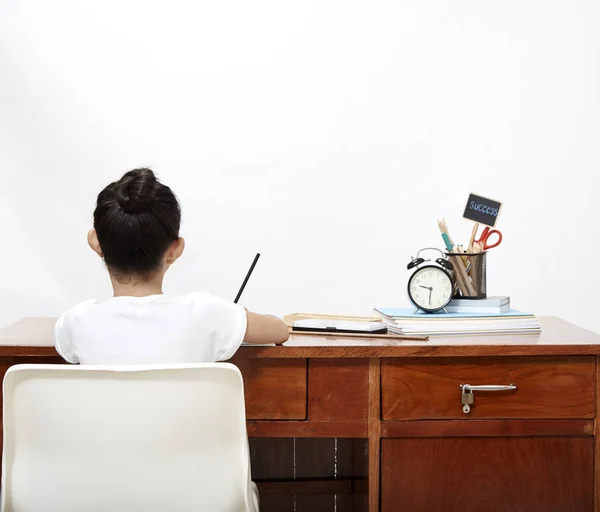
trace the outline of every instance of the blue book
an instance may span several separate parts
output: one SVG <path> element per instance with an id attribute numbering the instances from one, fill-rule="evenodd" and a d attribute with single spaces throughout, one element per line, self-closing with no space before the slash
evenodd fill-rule
<path id="1" fill-rule="evenodd" d="M 472 320 L 481 319 L 506 319 L 529 318 L 534 318 L 534 315 L 516 310 L 512 309 L 503 313 L 478 313 L 474 312 L 466 313 L 445 313 L 441 311 L 434 313 L 415 312 L 414 308 L 374 308 L 375 313 L 390 320 L 417 320 L 415 321 L 423 320 L 428 321 L 462 319 Z"/>

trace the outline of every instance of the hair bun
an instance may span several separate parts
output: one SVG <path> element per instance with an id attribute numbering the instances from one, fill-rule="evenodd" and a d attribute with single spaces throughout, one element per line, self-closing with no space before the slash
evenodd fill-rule
<path id="1" fill-rule="evenodd" d="M 146 211 L 154 198 L 157 183 L 157 179 L 153 171 L 147 168 L 140 168 L 125 173 L 115 186 L 115 194 L 117 202 L 125 212 L 134 214 Z"/>

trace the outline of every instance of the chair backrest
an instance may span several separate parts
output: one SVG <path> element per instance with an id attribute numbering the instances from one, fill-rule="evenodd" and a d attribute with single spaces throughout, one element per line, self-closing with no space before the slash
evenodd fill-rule
<path id="1" fill-rule="evenodd" d="M 6 512 L 129 512 L 133 511 L 156 512 L 234 512 L 251 510 L 249 459 L 242 377 L 237 367 L 226 363 L 206 363 L 202 364 L 153 367 L 126 367 L 47 365 L 20 365 L 9 368 L 4 380 L 4 434 L 1 511 Z"/>

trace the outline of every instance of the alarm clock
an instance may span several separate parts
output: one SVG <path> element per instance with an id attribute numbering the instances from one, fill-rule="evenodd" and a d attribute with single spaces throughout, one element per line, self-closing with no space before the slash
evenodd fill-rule
<path id="1" fill-rule="evenodd" d="M 416 269 L 409 279 L 408 284 L 408 295 L 411 302 L 417 309 L 427 313 L 433 313 L 444 309 L 453 297 L 453 285 L 450 273 L 453 269 L 452 264 L 444 257 L 444 253 L 438 249 L 434 248 L 424 248 L 419 251 L 416 258 L 411 261 L 407 266 L 408 270 Z M 440 252 L 441 257 L 432 262 L 420 257 L 421 251 L 432 250 Z"/>

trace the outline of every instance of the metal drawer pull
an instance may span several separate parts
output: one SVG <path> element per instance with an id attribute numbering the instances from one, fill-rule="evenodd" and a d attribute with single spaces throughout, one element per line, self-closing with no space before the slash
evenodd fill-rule
<path id="1" fill-rule="evenodd" d="M 463 406 L 463 413 L 468 414 L 472 408 L 470 407 L 474 402 L 474 391 L 511 391 L 517 389 L 517 385 L 513 384 L 505 385 L 480 385 L 460 384 L 461 392 L 461 403 Z"/>
<path id="2" fill-rule="evenodd" d="M 467 390 L 474 391 L 503 391 L 516 390 L 517 386 L 513 384 L 507 385 L 473 385 L 466 384 L 462 386 L 463 391 Z"/>

